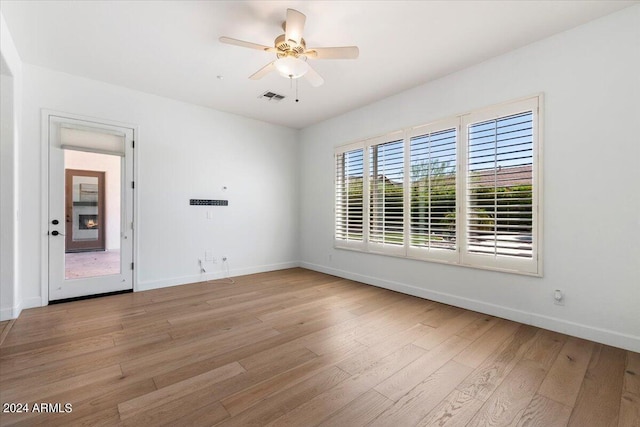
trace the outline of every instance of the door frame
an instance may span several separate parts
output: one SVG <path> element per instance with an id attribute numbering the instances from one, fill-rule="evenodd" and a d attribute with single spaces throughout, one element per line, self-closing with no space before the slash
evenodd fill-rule
<path id="1" fill-rule="evenodd" d="M 65 169 L 65 249 L 71 249 L 74 245 L 76 246 L 72 252 L 80 252 L 84 250 L 105 250 L 106 246 L 106 240 L 105 231 L 107 223 L 107 219 L 105 213 L 105 172 L 73 169 Z M 73 218 L 69 222 L 69 218 L 73 213 L 72 177 L 75 176 L 94 177 L 98 179 L 98 186 L 97 214 L 99 219 L 98 234 L 97 240 L 93 240 L 86 242 L 82 241 L 73 243 Z"/>
<path id="2" fill-rule="evenodd" d="M 98 125 L 107 125 L 131 129 L 133 133 L 133 138 L 135 145 L 139 145 L 139 129 L 137 125 L 125 122 L 88 116 L 48 109 L 41 109 L 41 141 L 40 188 L 41 196 L 40 255 L 41 306 L 49 306 L 49 184 L 49 152 L 50 148 L 49 139 L 49 122 L 51 116 L 73 120 L 80 120 L 94 123 Z M 139 257 L 138 238 L 138 227 L 134 225 L 139 223 L 139 213 L 137 193 L 138 185 L 133 192 L 133 222 L 131 231 L 133 240 L 132 261 L 135 265 Z M 139 157 L 134 148 L 133 152 L 133 182 L 138 181 L 138 171 Z M 132 279 L 133 291 L 138 292 L 138 270 L 136 266 L 133 270 Z"/>

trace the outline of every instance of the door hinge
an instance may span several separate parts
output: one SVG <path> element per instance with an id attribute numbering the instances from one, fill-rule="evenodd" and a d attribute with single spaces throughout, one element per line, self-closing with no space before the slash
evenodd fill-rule
<path id="1" fill-rule="evenodd" d="M 134 228 L 134 223 L 132 220 L 131 225 L 131 230 L 135 229 Z"/>
<path id="2" fill-rule="evenodd" d="M 135 148 L 135 140 L 132 140 L 132 148 Z"/>
<path id="3" fill-rule="evenodd" d="M 134 264 L 132 261 L 131 266 L 131 270 L 135 269 L 134 268 Z"/>
<path id="4" fill-rule="evenodd" d="M 135 187 L 135 183 L 136 182 L 132 181 L 131 186 L 132 189 L 136 188 Z"/>

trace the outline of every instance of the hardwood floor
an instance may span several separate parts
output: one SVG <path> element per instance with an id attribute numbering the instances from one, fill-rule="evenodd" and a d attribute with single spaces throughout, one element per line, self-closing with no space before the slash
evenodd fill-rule
<path id="1" fill-rule="evenodd" d="M 0 348 L 0 402 L 29 404 L 29 413 L 0 413 L 0 425 L 33 426 L 77 425 L 330 426 L 581 426 L 640 427 L 640 354 L 302 269 L 292 269 L 235 278 L 237 283 L 209 282 L 48 306 L 24 311 L 8 331 Z M 66 402 L 72 405 L 71 413 L 34 413 L 33 404 L 50 403 L 45 409 L 64 411 Z"/>

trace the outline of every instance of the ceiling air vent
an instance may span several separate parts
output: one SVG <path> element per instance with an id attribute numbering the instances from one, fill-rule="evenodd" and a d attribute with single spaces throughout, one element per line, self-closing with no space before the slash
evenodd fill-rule
<path id="1" fill-rule="evenodd" d="M 265 100 L 270 101 L 278 102 L 285 98 L 285 96 L 283 95 L 277 94 L 273 92 L 269 91 L 268 91 L 264 93 L 258 98 L 261 98 Z"/>

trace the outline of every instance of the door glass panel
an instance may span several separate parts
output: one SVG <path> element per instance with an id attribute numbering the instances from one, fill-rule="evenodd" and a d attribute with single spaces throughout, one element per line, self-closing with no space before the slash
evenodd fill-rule
<path id="1" fill-rule="evenodd" d="M 65 220 L 66 224 L 65 253 L 65 279 L 69 280 L 117 274 L 121 273 L 120 241 L 121 237 L 121 168 L 122 157 L 114 155 L 102 154 L 71 150 L 64 150 L 65 166 Z"/>

